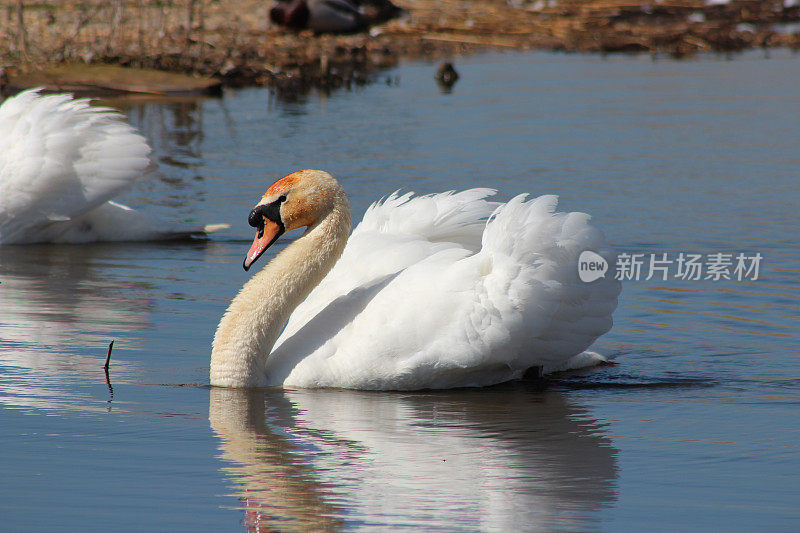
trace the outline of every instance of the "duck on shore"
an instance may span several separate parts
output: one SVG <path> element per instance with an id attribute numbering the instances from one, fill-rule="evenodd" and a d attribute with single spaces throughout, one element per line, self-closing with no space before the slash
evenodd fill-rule
<path id="1" fill-rule="evenodd" d="M 352 33 L 367 30 L 373 25 L 388 21 L 403 14 L 404 10 L 388 0 L 276 0 L 270 10 L 270 19 L 273 23 L 296 31 L 311 30 L 317 33 Z"/>

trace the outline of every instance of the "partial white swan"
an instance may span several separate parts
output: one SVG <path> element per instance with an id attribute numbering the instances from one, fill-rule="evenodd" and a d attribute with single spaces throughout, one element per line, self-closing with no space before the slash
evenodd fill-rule
<path id="1" fill-rule="evenodd" d="M 285 249 L 244 285 L 219 323 L 213 343 L 210 371 L 211 385 L 235 387 L 283 386 L 376 389 L 416 389 L 490 385 L 521 377 L 528 368 L 540 366 L 546 371 L 598 362 L 599 355 L 583 351 L 610 328 L 620 286 L 610 275 L 587 284 L 578 278 L 578 256 L 586 249 L 600 254 L 613 266 L 613 255 L 600 231 L 589 225 L 589 216 L 582 213 L 555 213 L 556 196 L 544 196 L 528 201 L 523 194 L 502 205 L 484 200 L 494 191 L 480 189 L 418 197 L 393 195 L 371 207 L 348 240 L 351 227 L 349 202 L 339 182 L 323 171 L 307 170 L 290 174 L 273 184 L 249 215 L 249 222 L 258 232 L 244 263 L 245 270 L 284 232 L 307 226 L 305 233 Z"/>
<path id="2" fill-rule="evenodd" d="M 148 156 L 150 148 L 144 138 L 136 133 L 120 114 L 108 108 L 90 107 L 88 99 L 73 99 L 70 94 L 41 95 L 38 90 L 28 90 L 6 100 L 0 106 L 0 244 L 20 244 L 44 242 L 71 242 L 157 240 L 202 235 L 228 226 L 185 227 L 175 224 L 169 224 L 110 200 L 144 175 L 150 165 Z"/>

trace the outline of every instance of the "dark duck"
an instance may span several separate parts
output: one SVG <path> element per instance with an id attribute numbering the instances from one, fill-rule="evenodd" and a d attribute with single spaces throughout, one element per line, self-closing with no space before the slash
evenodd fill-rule
<path id="1" fill-rule="evenodd" d="M 276 0 L 270 10 L 270 19 L 274 23 L 296 31 L 311 30 L 317 33 L 351 33 L 368 30 L 370 26 L 384 22 L 401 15 L 405 11 L 387 0 Z"/>

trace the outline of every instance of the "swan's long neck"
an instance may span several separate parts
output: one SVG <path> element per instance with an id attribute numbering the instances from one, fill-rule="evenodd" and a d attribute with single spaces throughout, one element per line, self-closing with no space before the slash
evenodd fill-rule
<path id="1" fill-rule="evenodd" d="M 265 371 L 267 358 L 280 332 L 292 312 L 324 278 L 342 254 L 351 228 L 349 202 L 343 192 L 334 198 L 331 211 L 279 254 L 247 282 L 232 302 L 219 324 L 213 343 L 210 371 L 211 385 L 234 387 L 254 387 L 272 385 Z"/>

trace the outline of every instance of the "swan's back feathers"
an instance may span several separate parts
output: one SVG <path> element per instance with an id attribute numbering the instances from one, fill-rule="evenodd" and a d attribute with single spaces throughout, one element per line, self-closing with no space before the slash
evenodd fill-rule
<path id="1" fill-rule="evenodd" d="M 124 121 L 120 114 L 107 108 L 91 107 L 86 99 L 74 100 L 67 94 L 41 96 L 37 90 L 30 90 L 8 99 L 0 107 L 0 243 L 46 241 L 38 232 L 48 232 L 49 225 L 74 219 L 94 209 L 122 191 L 144 174 L 150 163 L 148 157 L 150 149 L 143 137 Z"/>
<path id="2" fill-rule="evenodd" d="M 439 388 L 492 384 L 521 376 L 528 367 L 543 366 L 547 371 L 564 367 L 611 327 L 611 315 L 621 286 L 610 277 L 585 284 L 578 278 L 578 257 L 583 250 L 593 250 L 614 265 L 613 256 L 601 232 L 590 225 L 588 214 L 555 212 L 557 197 L 547 195 L 526 202 L 524 194 L 501 206 L 484 200 L 492 191 L 482 189 L 416 198 L 394 195 L 371 207 L 352 236 L 339 262 L 322 282 L 296 310 L 266 363 L 272 378 L 286 385 L 395 389 Z"/>
<path id="3" fill-rule="evenodd" d="M 360 223 L 353 232 L 353 237 L 362 232 L 372 231 L 384 234 L 416 236 L 432 242 L 452 242 L 467 247 L 475 247 L 475 236 L 481 233 L 486 220 L 499 203 L 486 201 L 485 198 L 494 195 L 497 191 L 487 188 L 476 188 L 459 192 L 450 191 L 411 198 L 413 193 L 400 194 L 396 192 L 380 202 L 376 202 L 369 207 Z"/>

